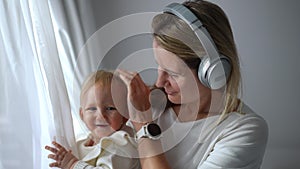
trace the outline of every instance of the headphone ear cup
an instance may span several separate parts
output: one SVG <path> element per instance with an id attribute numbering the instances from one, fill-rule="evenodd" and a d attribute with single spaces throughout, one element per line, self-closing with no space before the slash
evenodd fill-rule
<path id="1" fill-rule="evenodd" d="M 204 86 L 209 87 L 209 85 L 207 79 L 207 71 L 210 65 L 210 60 L 208 56 L 207 55 L 203 57 L 202 56 L 200 64 L 198 68 L 198 77 L 200 81 Z"/>
<path id="2" fill-rule="evenodd" d="M 221 56 L 215 60 L 211 61 L 210 61 L 209 57 L 205 56 L 201 61 L 200 66 L 199 64 L 198 75 L 199 79 L 203 85 L 211 89 L 216 90 L 214 89 L 219 89 L 224 86 L 226 85 L 228 78 L 231 72 L 231 65 L 230 61 L 227 57 L 223 56 Z"/>

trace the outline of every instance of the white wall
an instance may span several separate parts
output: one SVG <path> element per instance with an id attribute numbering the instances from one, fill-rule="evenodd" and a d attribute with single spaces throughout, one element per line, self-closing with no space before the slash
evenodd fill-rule
<path id="1" fill-rule="evenodd" d="M 231 22 L 234 33 L 237 46 L 240 55 L 244 88 L 243 98 L 256 112 L 264 117 L 268 123 L 269 127 L 269 141 L 262 169 L 295 169 L 300 168 L 300 135 L 297 129 L 300 128 L 300 112 L 298 106 L 300 99 L 300 79 L 299 72 L 300 55 L 298 54 L 300 46 L 300 9 L 300 1 L 296 0 L 228 0 L 224 1 L 218 0 L 211 0 L 221 6 L 227 14 Z M 106 2 L 94 0 L 87 1 L 92 3 L 96 25 L 95 31 L 104 25 L 113 20 L 126 15 L 141 12 L 146 12 L 161 11 L 164 5 L 174 1 L 166 0 L 162 1 L 158 0 L 134 0 L 128 1 L 120 0 L 108 1 Z M 104 60 L 106 66 L 114 68 L 123 58 L 138 50 L 150 47 L 151 43 L 151 38 L 146 35 L 139 35 L 128 39 L 124 39 L 121 43 L 117 44 L 107 55 Z"/>

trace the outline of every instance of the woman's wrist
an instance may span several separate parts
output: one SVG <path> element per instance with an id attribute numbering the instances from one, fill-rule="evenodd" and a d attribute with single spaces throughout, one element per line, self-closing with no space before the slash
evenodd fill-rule
<path id="1" fill-rule="evenodd" d="M 142 158 L 146 158 L 156 156 L 160 154 L 163 154 L 163 150 L 161 144 L 161 140 L 153 140 L 149 138 L 140 138 L 138 141 L 138 147 L 139 157 Z"/>
<path id="2" fill-rule="evenodd" d="M 170 169 L 170 167 L 168 162 L 166 159 L 163 149 L 161 145 L 161 140 L 154 140 L 147 138 L 141 138 L 138 142 L 138 150 L 141 164 L 142 168 L 153 169 L 159 168 L 162 169 Z"/>
<path id="3" fill-rule="evenodd" d="M 129 118 L 132 123 L 136 129 L 137 129 L 144 125 L 145 124 L 153 121 L 152 116 L 152 111 L 150 107 L 148 110 L 144 111 L 136 111 L 138 110 L 130 111 L 129 114 Z"/>
<path id="4" fill-rule="evenodd" d="M 131 121 L 131 122 L 133 126 L 135 131 L 138 131 L 146 124 L 148 123 L 140 123 Z"/>

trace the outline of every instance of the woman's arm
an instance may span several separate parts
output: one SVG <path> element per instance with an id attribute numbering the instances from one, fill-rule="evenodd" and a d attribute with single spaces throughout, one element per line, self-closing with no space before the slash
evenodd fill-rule
<path id="1" fill-rule="evenodd" d="M 132 123 L 136 131 L 140 130 L 143 125 L 147 123 L 152 121 L 152 116 L 150 100 L 149 101 L 150 95 L 150 91 L 149 87 L 145 84 L 141 78 L 138 73 L 121 70 L 117 70 L 116 72 L 119 77 L 123 80 L 127 87 L 128 93 L 128 104 L 130 120 Z M 152 140 L 148 138 L 141 138 L 138 142 L 138 150 L 142 169 L 169 169 L 170 167 L 167 160 L 165 156 L 161 145 L 160 140 Z"/>
<path id="2" fill-rule="evenodd" d="M 142 138 L 139 140 L 138 147 L 138 148 L 142 169 L 170 169 L 170 167 L 167 161 L 162 148 L 160 140 L 152 140 L 148 138 Z"/>

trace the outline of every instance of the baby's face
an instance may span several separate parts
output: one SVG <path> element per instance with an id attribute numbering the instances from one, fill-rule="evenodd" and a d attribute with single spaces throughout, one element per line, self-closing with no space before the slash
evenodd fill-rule
<path id="1" fill-rule="evenodd" d="M 111 93 L 111 89 L 110 85 L 103 86 L 100 82 L 89 88 L 83 97 L 84 98 L 81 106 L 80 115 L 82 119 L 88 128 L 97 139 L 101 139 L 103 137 L 111 135 L 112 133 L 121 128 L 124 122 L 124 118 L 117 110 L 114 104 Z"/>

